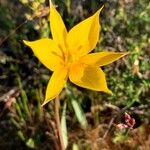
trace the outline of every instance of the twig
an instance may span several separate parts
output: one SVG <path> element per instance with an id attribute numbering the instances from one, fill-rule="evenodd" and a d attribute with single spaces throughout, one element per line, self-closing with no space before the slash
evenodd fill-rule
<path id="1" fill-rule="evenodd" d="M 120 111 L 120 108 L 110 103 L 105 103 L 104 106 L 112 109 L 118 111 Z"/>
<path id="2" fill-rule="evenodd" d="M 27 20 L 26 20 L 19 25 L 13 30 L 12 29 L 12 33 L 11 31 L 4 39 L 1 40 L 3 41 L 0 41 L 0 46 L 12 35 L 21 27 L 26 23 L 27 23 Z"/>
<path id="3" fill-rule="evenodd" d="M 15 87 L 13 88 L 6 93 L 0 97 L 0 102 L 5 102 L 5 103 L 9 101 L 11 99 L 9 98 L 17 97 L 19 95 L 20 91 L 21 90 L 17 87 Z"/>
<path id="4" fill-rule="evenodd" d="M 0 98 L 0 103 L 4 103 L 4 107 L 3 107 L 1 112 L 0 113 L 0 119 L 6 109 L 10 109 L 10 108 L 15 101 L 16 101 L 16 97 L 18 97 L 20 93 L 20 89 L 17 87 L 15 87 L 13 88 L 2 96 Z"/>
<path id="5" fill-rule="evenodd" d="M 58 95 L 55 99 L 55 107 L 54 105 L 55 109 L 55 115 L 56 125 L 58 133 L 58 136 L 60 141 L 61 149 L 64 150 L 65 150 L 63 138 L 61 128 L 60 121 L 59 108 L 59 99 Z"/>
<path id="6" fill-rule="evenodd" d="M 108 127 L 108 128 L 105 132 L 103 136 L 103 139 L 105 139 L 110 129 L 113 124 L 114 121 L 116 117 L 115 115 L 110 121 Z"/>

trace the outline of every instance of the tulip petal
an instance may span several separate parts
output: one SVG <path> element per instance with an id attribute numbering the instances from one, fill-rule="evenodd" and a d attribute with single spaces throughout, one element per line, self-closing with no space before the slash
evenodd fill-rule
<path id="1" fill-rule="evenodd" d="M 46 95 L 45 100 L 42 105 L 43 106 L 47 103 L 53 99 L 57 96 L 59 95 L 59 94 L 62 90 L 67 80 L 68 75 L 68 71 L 67 68 L 63 67 L 59 68 L 58 70 L 54 71 L 54 72 L 51 77 L 48 83 L 48 85 L 46 91 Z"/>
<path id="2" fill-rule="evenodd" d="M 115 61 L 128 54 L 128 52 L 99 52 L 97 53 L 93 53 L 86 55 L 81 58 L 80 59 L 81 62 L 87 64 L 87 65 L 102 66 L 109 64 Z"/>
<path id="3" fill-rule="evenodd" d="M 58 43 L 56 44 L 60 44 L 58 45 L 61 46 L 62 49 L 65 49 L 65 43 L 67 34 L 67 30 L 62 19 L 60 15 L 57 11 L 53 5 L 51 1 L 50 2 L 50 24 L 52 36 L 54 41 Z"/>
<path id="4" fill-rule="evenodd" d="M 49 69 L 52 71 L 56 70 L 63 62 L 63 56 L 61 51 L 58 47 L 57 45 L 53 40 L 49 39 L 45 38 L 47 39 L 42 39 L 30 42 L 31 41 L 23 41 L 24 43 L 32 49 L 35 55 L 42 63 L 43 64 Z"/>
<path id="5" fill-rule="evenodd" d="M 77 85 L 84 88 L 91 89 L 89 90 L 101 91 L 105 92 L 109 94 L 112 94 L 112 92 L 108 89 L 105 76 L 104 72 L 101 69 L 101 68 L 93 66 L 82 64 L 78 65 L 80 64 L 73 64 L 70 69 L 69 74 L 69 78 L 71 81 L 72 82 Z"/>
<path id="6" fill-rule="evenodd" d="M 88 53 L 93 50 L 96 46 L 97 43 L 99 39 L 100 26 L 99 23 L 99 15 L 102 8 L 101 8 L 92 16 L 86 19 L 75 26 L 70 30 L 67 36 L 67 44 L 70 50 L 70 52 L 73 56 L 76 51 L 77 51 L 78 55 L 82 56 Z"/>

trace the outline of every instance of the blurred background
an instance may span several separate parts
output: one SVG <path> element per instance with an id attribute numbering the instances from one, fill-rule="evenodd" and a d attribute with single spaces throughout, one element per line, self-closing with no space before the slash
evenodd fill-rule
<path id="1" fill-rule="evenodd" d="M 78 87 L 70 83 L 68 85 L 69 89 L 64 89 L 60 96 L 60 105 L 61 123 L 64 135 L 65 144 L 69 150 L 133 150 L 150 150 L 150 69 L 150 0 L 57 0 L 53 1 L 64 20 L 68 30 L 76 24 L 91 15 L 103 5 L 105 5 L 100 15 L 101 29 L 100 39 L 95 50 L 96 51 L 101 51 L 105 50 L 118 52 L 127 51 L 131 54 L 109 65 L 102 68 L 106 74 L 109 88 L 113 91 L 113 96 L 100 92 L 89 91 Z M 40 105 L 44 99 L 45 89 L 51 73 L 41 64 L 33 54 L 32 50 L 25 46 L 22 41 L 25 40 L 35 40 L 46 37 L 51 37 L 48 18 L 49 14 L 49 0 L 0 0 L 0 150 L 26 150 L 30 149 L 45 150 L 49 149 L 54 150 L 59 150 L 59 143 L 56 130 L 54 108 L 54 101 L 52 101 L 43 108 Z M 122 129 L 118 128 L 118 124 L 126 125 L 126 121 L 124 117 L 125 112 L 129 113 L 131 122 L 135 120 L 133 128 Z"/>

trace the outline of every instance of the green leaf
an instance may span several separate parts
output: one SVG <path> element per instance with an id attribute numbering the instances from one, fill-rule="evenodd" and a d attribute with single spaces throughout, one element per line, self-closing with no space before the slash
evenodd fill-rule
<path id="1" fill-rule="evenodd" d="M 77 144 L 75 143 L 73 143 L 72 150 L 79 150 L 79 148 Z"/>
<path id="2" fill-rule="evenodd" d="M 83 129 L 86 129 L 88 124 L 86 118 L 86 117 L 79 102 L 77 100 L 77 96 L 76 98 L 72 91 L 70 87 L 66 85 L 65 88 L 66 88 L 66 92 L 70 98 L 71 103 L 75 112 L 75 114 L 77 118 L 77 120 L 78 120 L 80 124 Z"/>
<path id="3" fill-rule="evenodd" d="M 67 128 L 66 119 L 66 102 L 65 100 L 63 107 L 63 109 L 61 119 L 61 128 L 64 142 L 65 150 L 67 148 L 68 142 Z"/>
<path id="4" fill-rule="evenodd" d="M 76 116 L 78 120 L 81 125 L 82 128 L 85 129 L 87 128 L 87 122 L 86 117 L 80 105 L 76 99 L 72 98 L 71 99 L 71 103 L 75 112 Z"/>
<path id="5" fill-rule="evenodd" d="M 35 144 L 33 139 L 31 138 L 29 138 L 26 143 L 26 144 L 29 148 L 34 149 L 35 148 Z"/>

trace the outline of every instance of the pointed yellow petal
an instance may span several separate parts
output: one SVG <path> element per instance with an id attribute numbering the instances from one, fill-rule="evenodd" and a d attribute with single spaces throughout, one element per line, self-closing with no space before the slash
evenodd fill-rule
<path id="1" fill-rule="evenodd" d="M 108 89 L 106 81 L 104 72 L 98 67 L 94 67 L 89 65 L 79 64 L 81 65 L 77 64 L 74 64 L 70 69 L 69 74 L 69 78 L 71 81 L 72 82 L 77 85 L 82 87 L 85 88 L 98 91 L 102 91 L 108 93 L 108 94 L 112 94 L 112 92 Z"/>
<path id="2" fill-rule="evenodd" d="M 60 68 L 52 74 L 52 76 L 49 81 L 46 91 L 46 95 L 45 100 L 42 105 L 43 106 L 47 103 L 53 99 L 57 96 L 59 95 L 59 94 L 62 90 L 67 80 L 68 76 L 68 72 L 67 68 L 63 67 Z"/>
<path id="3" fill-rule="evenodd" d="M 56 44 L 59 44 L 59 47 L 60 45 L 63 50 L 65 46 L 66 37 L 67 35 L 67 31 L 63 21 L 60 15 L 55 8 L 52 3 L 51 1 L 50 6 L 50 24 L 52 36 L 54 41 L 58 43 Z"/>
<path id="4" fill-rule="evenodd" d="M 58 47 L 54 41 L 50 39 L 40 39 L 40 40 L 29 42 L 31 41 L 23 41 L 24 43 L 32 49 L 35 55 L 41 62 L 42 63 L 49 69 L 53 71 L 55 70 L 62 65 L 63 61 L 62 56 L 63 58 L 61 50 Z"/>
<path id="5" fill-rule="evenodd" d="M 86 19 L 75 26 L 70 30 L 67 36 L 67 44 L 70 50 L 70 53 L 74 54 L 74 51 L 78 51 L 79 54 L 80 52 L 80 56 L 82 56 L 90 52 L 91 51 L 95 48 L 99 38 L 100 27 L 99 22 L 99 14 L 102 8 L 101 8 L 92 16 Z"/>
<path id="6" fill-rule="evenodd" d="M 92 53 L 82 57 L 80 60 L 81 62 L 89 65 L 99 66 L 103 66 L 111 63 L 128 54 L 128 52 L 99 52 L 97 53 Z"/>

